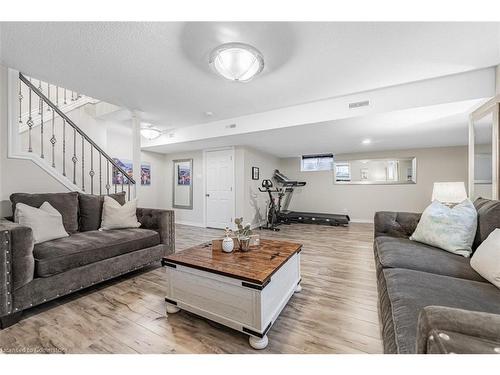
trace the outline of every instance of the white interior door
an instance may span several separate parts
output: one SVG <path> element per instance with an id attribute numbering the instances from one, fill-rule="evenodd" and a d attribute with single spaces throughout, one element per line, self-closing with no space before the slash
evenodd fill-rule
<path id="1" fill-rule="evenodd" d="M 225 150 L 206 151 L 205 155 L 206 159 L 206 187 L 205 191 L 206 201 L 206 226 L 213 228 L 224 228 L 227 226 L 232 227 L 232 222 L 234 210 L 234 195 L 233 190 L 234 172 L 233 149 L 227 149 Z"/>

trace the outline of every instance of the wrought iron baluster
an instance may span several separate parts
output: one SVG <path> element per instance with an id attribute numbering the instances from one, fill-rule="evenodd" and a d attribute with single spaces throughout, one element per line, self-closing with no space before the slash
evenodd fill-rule
<path id="1" fill-rule="evenodd" d="M 99 195 L 102 195 L 102 156 L 100 152 L 99 153 Z"/>
<path id="2" fill-rule="evenodd" d="M 50 83 L 47 83 L 47 97 L 49 100 L 49 101 L 51 100 L 50 95 Z M 50 106 L 47 106 L 47 112 L 50 112 L 51 110 Z"/>
<path id="3" fill-rule="evenodd" d="M 130 201 L 130 185 L 130 181 L 128 181 L 129 183 L 127 184 L 128 188 L 128 201 Z"/>
<path id="4" fill-rule="evenodd" d="M 64 89 L 64 103 L 66 106 L 67 102 L 67 91 L 65 87 Z"/>
<path id="5" fill-rule="evenodd" d="M 18 94 L 19 106 L 19 124 L 22 124 L 22 101 L 23 97 L 22 92 L 22 82 L 23 81 L 19 80 L 19 90 Z"/>
<path id="6" fill-rule="evenodd" d="M 66 151 L 66 121 L 67 120 L 63 119 L 63 143 L 62 150 L 63 148 L 62 170 L 63 176 L 66 176 L 66 155 L 65 157 Z"/>
<path id="7" fill-rule="evenodd" d="M 82 134 L 82 142 L 81 146 L 82 156 L 82 164 L 81 162 L 82 170 L 82 191 L 86 192 L 85 191 L 85 168 L 84 164 L 85 160 L 84 153 L 85 152 L 84 145 L 85 138 L 84 138 Z"/>
<path id="8" fill-rule="evenodd" d="M 43 109 L 43 102 L 40 98 L 40 131 L 41 137 L 40 142 L 41 140 L 41 157 L 43 160 L 44 156 L 44 128 Z"/>
<path id="9" fill-rule="evenodd" d="M 59 86 L 56 86 L 56 106 L 59 107 Z"/>
<path id="10" fill-rule="evenodd" d="M 107 182 L 105 188 L 106 186 L 107 194 L 109 195 L 110 186 L 109 171 L 109 165 L 110 163 L 108 159 L 107 162 Z"/>
<path id="11" fill-rule="evenodd" d="M 34 124 L 33 120 L 32 119 L 32 90 L 30 86 L 29 91 L 29 111 L 27 124 L 28 126 L 28 136 L 29 140 L 28 141 L 29 143 L 28 152 L 32 152 L 32 128 Z"/>
<path id="12" fill-rule="evenodd" d="M 72 160 L 73 164 L 73 184 L 77 185 L 76 184 L 76 164 L 78 160 L 77 156 L 76 155 L 76 133 L 77 133 L 75 128 L 74 130 L 73 154 Z"/>
<path id="13" fill-rule="evenodd" d="M 124 192 L 124 185 L 125 177 L 123 176 L 121 184 L 121 192 Z"/>
<path id="14" fill-rule="evenodd" d="M 55 168 L 55 146 L 56 142 L 55 131 L 55 113 L 56 112 L 52 111 L 52 136 L 50 140 L 50 141 L 52 145 L 52 167 Z"/>
<path id="15" fill-rule="evenodd" d="M 91 194 L 93 194 L 93 180 L 95 173 L 93 167 L 93 145 L 91 145 L 90 160 L 90 169 L 89 174 L 91 179 L 90 184 Z"/>
<path id="16" fill-rule="evenodd" d="M 38 114 L 41 115 L 42 113 L 42 105 L 43 101 L 41 97 L 39 97 L 39 110 Z M 41 93 L 42 91 L 42 87 L 40 79 L 39 81 L 38 89 Z"/>

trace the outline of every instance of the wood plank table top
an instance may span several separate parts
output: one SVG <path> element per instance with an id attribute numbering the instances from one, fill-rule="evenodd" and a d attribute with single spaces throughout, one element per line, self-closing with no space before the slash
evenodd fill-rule
<path id="1" fill-rule="evenodd" d="M 230 253 L 226 253 L 221 250 L 213 250 L 211 244 L 202 244 L 174 254 L 169 255 L 163 258 L 164 262 L 169 263 L 177 264 L 242 280 L 261 285 L 266 284 L 271 277 L 288 259 L 301 250 L 302 244 L 277 240 L 265 240 L 261 239 L 259 246 L 254 248 L 247 252 L 243 252 L 236 250 Z"/>

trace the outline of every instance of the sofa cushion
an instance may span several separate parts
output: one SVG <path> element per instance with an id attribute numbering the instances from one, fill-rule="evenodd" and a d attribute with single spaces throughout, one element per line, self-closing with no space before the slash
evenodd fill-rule
<path id="1" fill-rule="evenodd" d="M 478 213 L 478 221 L 476 234 L 473 245 L 474 250 L 486 239 L 493 230 L 500 227 L 500 201 L 481 198 L 475 199 L 474 205 Z"/>
<path id="2" fill-rule="evenodd" d="M 160 243 L 160 239 L 159 235 L 156 231 L 136 228 L 138 229 L 129 229 L 105 231 L 91 231 L 76 233 L 68 237 L 42 243 L 35 245 L 33 252 L 35 260 L 35 275 L 38 277 L 48 277 L 68 270 L 141 249 L 154 246 Z"/>
<path id="3" fill-rule="evenodd" d="M 386 297 L 381 302 L 381 307 L 382 316 L 393 324 L 393 337 L 388 337 L 388 330 L 383 340 L 391 340 L 395 341 L 398 353 L 416 353 L 416 339 L 418 315 L 424 307 L 435 305 L 458 308 L 468 310 L 500 314 L 500 290 L 491 284 L 487 283 L 431 274 L 412 270 L 398 269 L 383 269 L 383 275 L 386 287 Z"/>
<path id="4" fill-rule="evenodd" d="M 78 192 L 70 192 L 68 193 L 47 193 L 39 194 L 17 193 L 12 194 L 10 197 L 12 204 L 12 211 L 15 212 L 16 204 L 19 203 L 23 203 L 29 206 L 39 208 L 44 202 L 48 202 L 53 207 L 62 215 L 65 230 L 69 233 L 74 233 L 78 231 Z"/>
<path id="5" fill-rule="evenodd" d="M 375 249 L 378 260 L 383 268 L 402 268 L 432 273 L 441 275 L 486 282 L 470 265 L 470 259 L 427 245 L 404 238 L 399 238 L 384 236 L 375 238 Z"/>
<path id="6" fill-rule="evenodd" d="M 104 202 L 104 195 L 99 195 L 83 194 L 79 193 L 79 231 L 83 232 L 87 231 L 98 230 L 101 226 L 103 202 Z M 125 192 L 120 193 L 108 195 L 122 205 L 125 205 Z"/>

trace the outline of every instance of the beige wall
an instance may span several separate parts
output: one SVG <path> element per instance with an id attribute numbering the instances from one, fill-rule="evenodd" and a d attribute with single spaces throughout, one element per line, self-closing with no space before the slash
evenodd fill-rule
<path id="1" fill-rule="evenodd" d="M 350 215 L 351 219 L 361 221 L 372 221 L 375 212 L 380 210 L 421 212 L 430 202 L 433 183 L 440 181 L 467 181 L 467 146 L 456 147 L 436 148 L 366 153 L 354 154 L 340 154 L 335 156 L 337 160 L 346 160 L 397 157 L 410 157 L 415 156 L 417 160 L 417 183 L 413 185 L 337 185 L 333 184 L 333 171 L 309 172 L 300 172 L 300 158 L 287 158 L 281 160 L 281 171 L 290 178 L 308 182 L 304 188 L 296 188 L 289 209 L 300 211 L 335 213 L 346 213 Z"/>
<path id="2" fill-rule="evenodd" d="M 244 193 L 243 198 L 244 206 L 244 210 L 243 214 L 245 222 L 250 222 L 254 227 L 265 224 L 266 220 L 266 216 L 267 204 L 269 200 L 267 193 L 263 193 L 258 190 L 264 179 L 272 179 L 275 169 L 279 169 L 280 165 L 280 160 L 275 156 L 246 147 L 244 155 Z M 253 180 L 251 175 L 252 167 L 259 167 L 259 180 Z"/>

